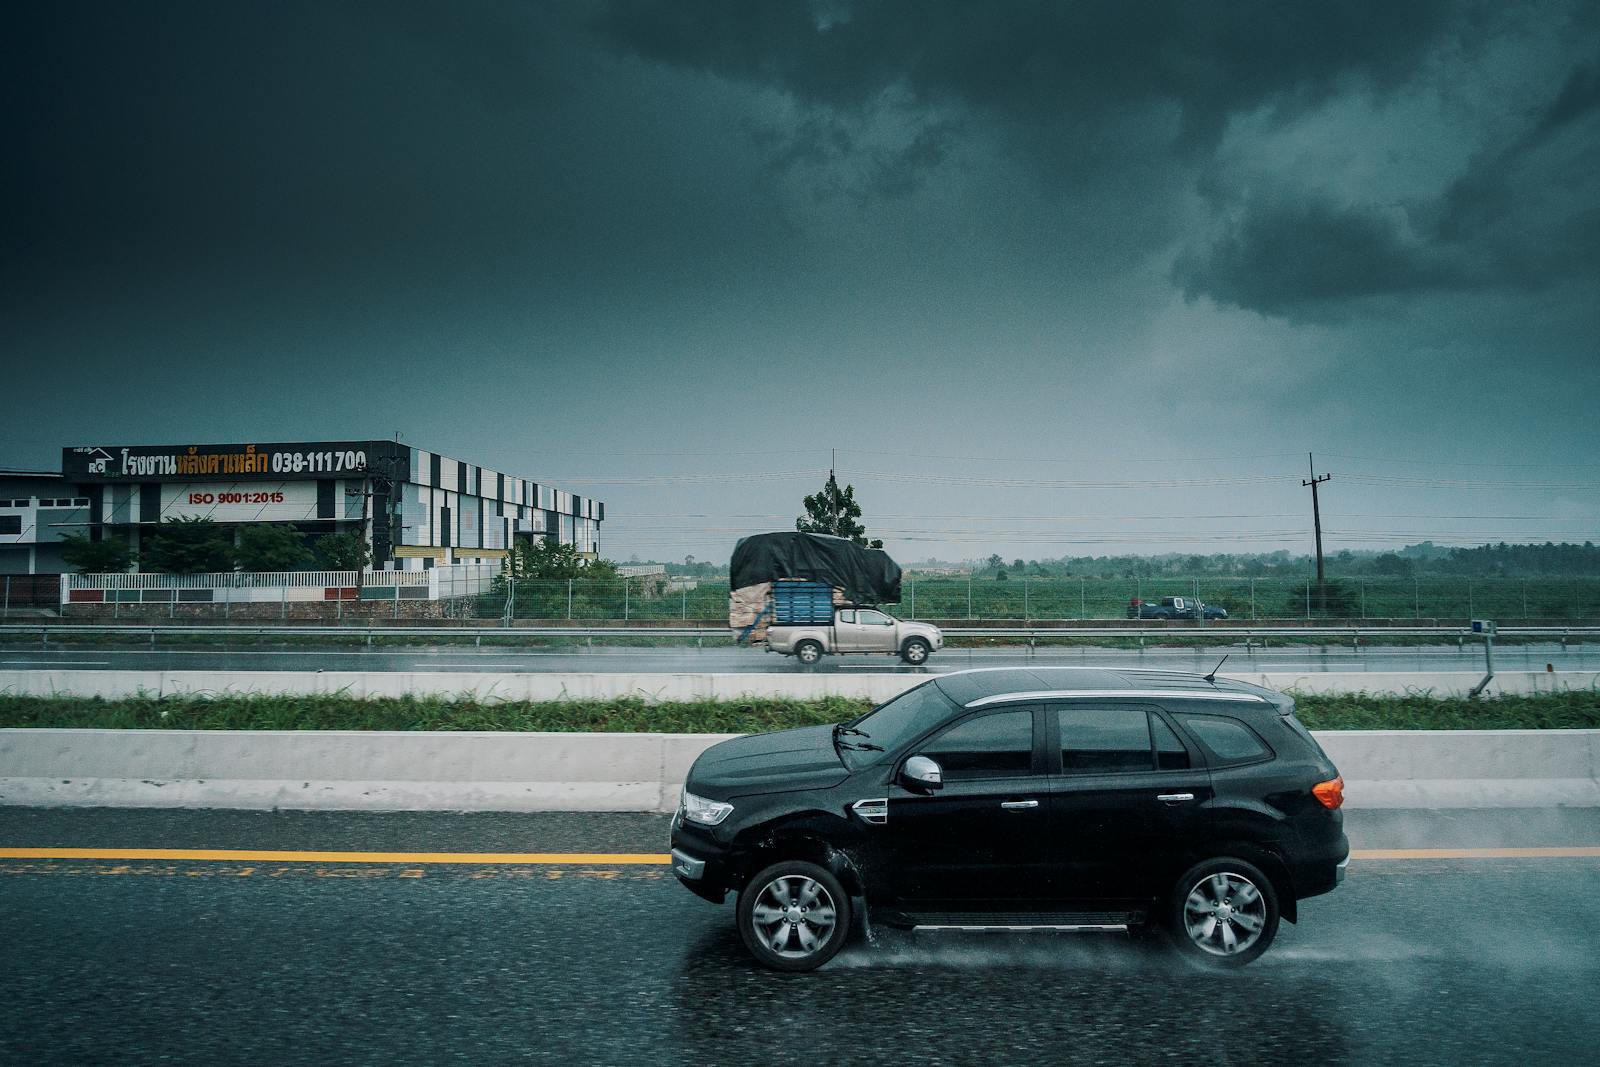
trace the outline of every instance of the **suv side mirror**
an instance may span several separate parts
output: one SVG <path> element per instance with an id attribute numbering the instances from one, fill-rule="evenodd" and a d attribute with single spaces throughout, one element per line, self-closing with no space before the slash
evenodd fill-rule
<path id="1" fill-rule="evenodd" d="M 942 770 L 938 763 L 927 757 L 918 755 L 907 760 L 902 770 L 901 779 L 906 786 L 916 791 L 929 793 L 942 789 Z"/>

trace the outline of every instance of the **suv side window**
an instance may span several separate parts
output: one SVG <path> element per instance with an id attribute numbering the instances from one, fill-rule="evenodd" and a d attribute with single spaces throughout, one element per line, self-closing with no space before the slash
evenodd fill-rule
<path id="1" fill-rule="evenodd" d="M 1222 765 L 1244 763 L 1272 757 L 1272 750 L 1256 733 L 1239 720 L 1217 716 L 1193 714 L 1180 715 L 1182 722 L 1213 758 L 1214 764 Z"/>
<path id="2" fill-rule="evenodd" d="M 836 621 L 841 623 L 854 624 L 856 621 L 856 611 L 852 609 L 840 609 L 836 615 Z"/>
<path id="3" fill-rule="evenodd" d="M 1144 708 L 1128 706 L 1101 707 L 1063 705 L 1058 708 L 1060 724 L 1063 772 L 1067 774 L 1097 774 L 1152 770 L 1155 766 L 1152 748 L 1150 717 Z"/>
<path id="4" fill-rule="evenodd" d="M 1158 770 L 1181 770 L 1190 768 L 1190 757 L 1186 746 L 1161 716 L 1152 713 L 1149 717 L 1155 747 Z"/>
<path id="5" fill-rule="evenodd" d="M 863 609 L 857 613 L 857 621 L 864 625 L 887 626 L 892 625 L 892 620 L 879 611 Z"/>
<path id="6" fill-rule="evenodd" d="M 920 753 L 939 763 L 947 781 L 1033 775 L 1034 732 L 1032 711 L 1025 709 L 999 712 L 968 719 L 940 733 L 921 746 Z"/>

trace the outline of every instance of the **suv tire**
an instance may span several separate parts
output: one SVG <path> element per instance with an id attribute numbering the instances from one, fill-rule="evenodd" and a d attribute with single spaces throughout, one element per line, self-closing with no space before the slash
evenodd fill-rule
<path id="1" fill-rule="evenodd" d="M 1276 891 L 1270 879 L 1259 868 L 1246 861 L 1232 857 L 1220 857 L 1194 865 L 1177 880 L 1167 905 L 1165 926 L 1179 951 L 1195 962 L 1211 966 L 1234 967 L 1246 965 L 1264 953 L 1276 936 L 1280 915 Z"/>
<path id="2" fill-rule="evenodd" d="M 802 860 L 787 860 L 773 864 L 754 875 L 739 893 L 736 910 L 737 924 L 741 939 L 758 962 L 773 969 L 795 972 L 814 970 L 837 954 L 848 938 L 852 916 L 850 899 L 835 876 L 824 867 Z"/>
<path id="3" fill-rule="evenodd" d="M 795 654 L 800 663 L 807 665 L 815 665 L 823 655 L 823 650 L 821 644 L 814 640 L 803 640 L 795 646 Z"/>
<path id="4" fill-rule="evenodd" d="M 918 637 L 911 637 L 904 642 L 900 655 L 903 662 L 909 665 L 917 666 L 925 663 L 931 651 L 930 645 L 925 639 Z"/>

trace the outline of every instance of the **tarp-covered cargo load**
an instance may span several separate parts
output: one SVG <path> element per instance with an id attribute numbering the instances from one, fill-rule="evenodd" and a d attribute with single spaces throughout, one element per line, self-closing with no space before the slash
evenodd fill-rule
<path id="1" fill-rule="evenodd" d="M 730 566 L 730 589 L 739 590 L 761 583 L 787 579 L 803 579 L 842 589 L 848 602 L 864 605 L 898 603 L 901 598 L 901 568 L 883 550 L 864 548 L 843 537 L 796 532 L 776 532 L 745 537 L 736 544 Z"/>
<path id="2" fill-rule="evenodd" d="M 742 589 L 733 589 L 730 595 L 729 624 L 735 640 L 741 642 L 762 643 L 765 639 L 766 629 L 772 619 L 768 601 L 772 583 L 759 583 Z"/>

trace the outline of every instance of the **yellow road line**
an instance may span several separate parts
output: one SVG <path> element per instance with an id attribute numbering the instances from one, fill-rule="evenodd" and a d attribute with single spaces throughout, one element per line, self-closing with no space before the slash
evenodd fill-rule
<path id="1" fill-rule="evenodd" d="M 176 849 L 26 848 L 0 848 L 0 859 L 148 860 L 321 863 L 517 865 L 665 865 L 672 861 L 668 854 L 640 853 L 530 853 L 426 852 L 312 851 Z"/>
<path id="2" fill-rule="evenodd" d="M 1579 847 L 1472 848 L 1440 849 L 1382 849 L 1352 850 L 1351 858 L 1359 860 L 1485 859 L 1516 858 L 1600 858 L 1600 846 Z"/>
<path id="3" fill-rule="evenodd" d="M 152 861 L 162 860 L 250 862 L 472 865 L 575 865 L 586 866 L 665 865 L 671 862 L 669 854 L 645 853 L 511 853 L 166 849 L 86 848 L 0 848 L 0 859 Z M 1368 849 L 1351 851 L 1351 858 L 1358 861 L 1499 859 L 1518 858 L 1600 858 L 1600 846 L 1565 847 L 1421 849 Z"/>

